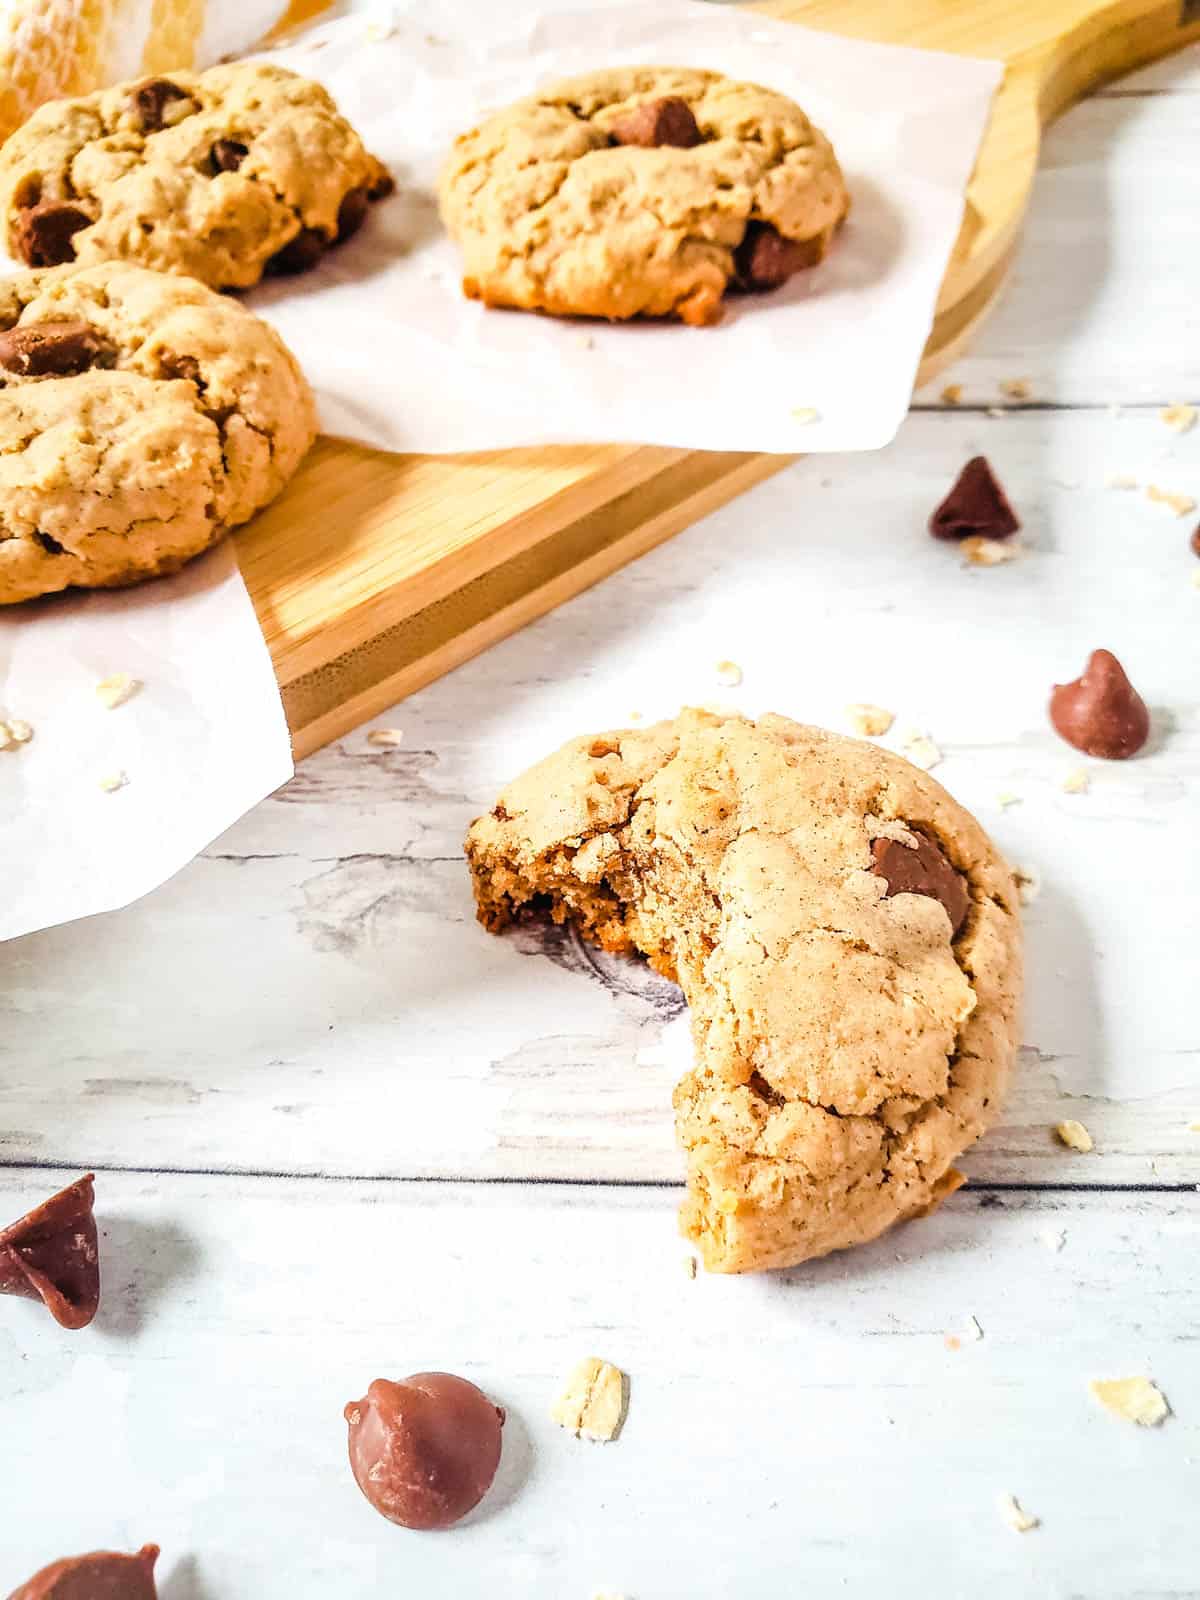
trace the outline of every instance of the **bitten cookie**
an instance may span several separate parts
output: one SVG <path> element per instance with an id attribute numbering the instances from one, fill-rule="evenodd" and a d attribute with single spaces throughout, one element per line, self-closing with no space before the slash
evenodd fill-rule
<path id="1" fill-rule="evenodd" d="M 470 830 L 466 845 L 481 923 L 498 931 L 526 909 L 544 908 L 611 952 L 642 952 L 656 970 L 681 983 L 691 1010 L 696 1062 L 675 1093 L 676 1131 L 687 1156 L 688 1190 L 680 1222 L 711 1270 L 730 1272 L 786 1266 L 873 1238 L 897 1220 L 925 1212 L 961 1181 L 951 1163 L 997 1116 L 1018 1045 L 1021 943 L 1013 879 L 981 828 L 935 781 L 892 753 L 771 715 L 754 722 L 688 711 L 672 722 L 573 740 L 512 783 Z"/>
<path id="2" fill-rule="evenodd" d="M 462 248 L 464 293 L 490 304 L 612 319 L 673 316 L 696 325 L 718 320 L 727 287 L 765 291 L 821 260 L 850 203 L 833 147 L 795 103 L 770 89 L 703 71 L 645 67 L 606 71 L 568 80 L 512 106 L 458 138 L 441 175 L 438 201 L 446 227 Z"/>
<path id="3" fill-rule="evenodd" d="M 292 475 L 315 436 L 315 403 L 296 362 L 275 331 L 235 302 L 193 281 L 121 262 L 85 268 L 59 268 L 0 281 L 0 603 L 11 603 L 71 587 L 117 587 L 178 569 L 273 499 Z"/>
<path id="4" fill-rule="evenodd" d="M 0 149 L 0 200 L 10 253 L 32 267 L 123 259 L 161 270 L 186 273 L 215 288 L 250 288 L 266 273 L 302 272 L 361 226 L 371 201 L 391 191 L 392 181 L 320 85 L 276 66 L 250 62 L 129 82 L 86 97 L 55 101 L 40 108 Z"/>

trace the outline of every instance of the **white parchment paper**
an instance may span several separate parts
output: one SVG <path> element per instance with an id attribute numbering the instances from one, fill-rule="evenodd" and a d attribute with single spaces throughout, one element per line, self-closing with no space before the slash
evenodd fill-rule
<path id="1" fill-rule="evenodd" d="M 20 718 L 35 730 L 29 743 L 0 753 L 0 940 L 126 904 L 163 882 L 238 818 L 293 775 L 290 741 L 272 665 L 230 544 L 225 544 L 171 578 L 125 591 L 74 595 L 48 603 L 0 610 L 0 717 Z M 117 709 L 106 710 L 96 692 L 97 683 L 120 672 L 141 681 L 139 691 Z M 120 777 L 124 785 L 107 793 L 101 784 Z"/>
<path id="2" fill-rule="evenodd" d="M 965 189 L 1002 69 L 998 63 L 850 41 L 722 6 L 669 0 L 610 0 L 598 5 L 495 6 L 487 18 L 473 0 L 444 0 L 436 7 L 422 5 L 334 19 L 268 58 L 323 81 L 397 179 L 400 193 L 374 210 L 363 232 L 305 277 L 266 284 L 246 298 L 284 334 L 320 394 L 324 430 L 385 448 L 432 453 L 556 442 L 629 441 L 723 450 L 824 451 L 878 448 L 893 438 L 908 404 L 942 276 L 960 224 Z M 771 295 L 736 300 L 717 328 L 696 330 L 672 324 L 613 326 L 486 309 L 462 298 L 457 250 L 438 223 L 433 191 L 438 168 L 453 138 L 487 113 L 557 77 L 611 64 L 695 65 L 762 82 L 795 98 L 833 139 L 853 196 L 852 214 L 825 263 Z M 820 416 L 804 423 L 793 413 L 810 409 Z"/>

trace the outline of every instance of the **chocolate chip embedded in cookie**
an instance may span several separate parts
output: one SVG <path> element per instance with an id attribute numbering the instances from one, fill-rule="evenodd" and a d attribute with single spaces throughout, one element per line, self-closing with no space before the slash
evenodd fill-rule
<path id="1" fill-rule="evenodd" d="M 303 271 L 362 224 L 367 204 L 390 192 L 391 180 L 321 85 L 265 63 L 239 62 L 195 74 L 184 71 L 130 82 L 80 99 L 56 101 L 42 107 L 0 148 L 0 203 L 11 253 L 32 266 L 126 260 L 196 278 L 215 288 L 250 288 L 267 271 Z"/>
<path id="2" fill-rule="evenodd" d="M 189 279 L 119 262 L 87 268 L 65 267 L 0 281 L 0 605 L 70 588 L 119 586 L 177 569 L 273 499 L 294 472 L 315 433 L 315 406 L 308 386 L 278 334 L 235 302 Z"/>
<path id="3" fill-rule="evenodd" d="M 507 786 L 496 808 L 472 824 L 466 847 L 481 922 L 496 932 L 527 910 L 544 908 L 608 951 L 646 955 L 655 970 L 680 982 L 692 1012 L 695 1061 L 675 1092 L 676 1129 L 689 1165 L 682 1224 L 713 1271 L 738 1271 L 790 1265 L 874 1237 L 895 1221 L 920 1214 L 949 1190 L 954 1160 L 996 1117 L 1018 1046 L 1021 946 L 1014 881 L 981 828 L 931 777 L 889 752 L 769 715 L 755 722 L 688 711 L 672 722 L 574 740 Z"/>
<path id="4" fill-rule="evenodd" d="M 441 215 L 463 253 L 463 292 L 488 304 L 607 318 L 672 317 L 698 325 L 717 321 L 727 288 L 770 290 L 820 260 L 849 207 L 849 198 L 832 146 L 795 103 L 771 90 L 699 70 L 646 67 L 599 72 L 560 83 L 501 112 L 457 140 L 438 182 Z"/>

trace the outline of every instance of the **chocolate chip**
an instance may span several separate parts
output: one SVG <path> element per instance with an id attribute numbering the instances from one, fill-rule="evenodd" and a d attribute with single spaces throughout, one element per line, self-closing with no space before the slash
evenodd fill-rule
<path id="1" fill-rule="evenodd" d="M 80 1329 L 92 1321 L 99 1303 L 100 1284 L 97 1233 L 93 1213 L 93 1176 L 88 1174 L 0 1232 L 0 1292 L 43 1301 L 55 1320 L 66 1329 Z"/>
<path id="2" fill-rule="evenodd" d="M 265 271 L 272 275 L 295 275 L 311 269 L 326 251 L 330 242 L 319 229 L 301 228 L 299 232 L 266 263 Z"/>
<path id="3" fill-rule="evenodd" d="M 617 143 L 625 146 L 690 148 L 700 143 L 702 136 L 694 115 L 686 100 L 676 96 L 669 96 L 641 104 L 620 116 L 611 124 L 610 133 Z"/>
<path id="4" fill-rule="evenodd" d="M 872 871 L 887 883 L 886 898 L 902 893 L 919 894 L 939 900 L 949 918 L 953 936 L 957 936 L 965 920 L 969 907 L 969 895 L 964 878 L 951 864 L 939 846 L 923 834 L 918 834 L 915 848 L 901 841 L 880 837 L 872 842 Z"/>
<path id="5" fill-rule="evenodd" d="M 368 191 L 365 187 L 356 187 L 347 192 L 340 203 L 337 220 L 337 231 L 336 242 L 341 243 L 358 231 L 366 217 L 370 202 Z"/>
<path id="6" fill-rule="evenodd" d="M 32 536 L 34 540 L 47 554 L 58 555 L 66 553 L 64 545 L 49 535 L 39 530 L 34 532 Z"/>
<path id="7" fill-rule="evenodd" d="M 0 333 L 0 368 L 24 376 L 70 375 L 81 373 L 113 354 L 85 321 L 73 319 L 18 326 Z"/>
<path id="8" fill-rule="evenodd" d="M 477 1505 L 492 1483 L 499 1463 L 504 1412 L 474 1385 L 450 1373 L 420 1373 L 400 1382 L 373 1380 L 364 1399 L 347 1405 L 344 1414 L 349 1426 L 349 1459 L 357 1484 L 372 1506 L 389 1520 L 411 1529 L 443 1529 L 452 1526 Z"/>
<path id="9" fill-rule="evenodd" d="M 1200 557 L 1200 524 L 1192 533 L 1189 543 L 1193 553 Z"/>
<path id="10" fill-rule="evenodd" d="M 373 202 L 381 200 L 392 194 L 395 190 L 395 181 L 389 172 L 382 170 L 379 175 L 368 188 L 369 197 Z"/>
<path id="11" fill-rule="evenodd" d="M 13 1593 L 8 1600 L 156 1600 L 157 1591 L 154 1579 L 154 1567 L 160 1550 L 157 1545 L 146 1545 L 137 1554 L 129 1555 L 115 1552 L 99 1551 L 60 1560 L 42 1569 Z"/>
<path id="12" fill-rule="evenodd" d="M 165 378 L 191 382 L 202 388 L 203 386 L 199 364 L 193 356 L 164 354 L 160 361 L 160 369 Z"/>
<path id="13" fill-rule="evenodd" d="M 141 132 L 148 133 L 161 131 L 166 124 L 166 107 L 174 102 L 190 100 L 190 94 L 169 79 L 158 78 L 149 80 L 136 88 L 130 96 L 130 106 Z"/>
<path id="14" fill-rule="evenodd" d="M 248 147 L 238 141 L 227 139 L 217 139 L 210 148 L 210 155 L 216 169 L 221 172 L 236 172 L 249 153 Z"/>
<path id="15" fill-rule="evenodd" d="M 735 275 L 738 286 L 746 290 L 761 291 L 779 287 L 798 271 L 817 264 L 821 254 L 819 241 L 798 241 L 785 238 L 770 224 L 751 221 L 735 254 Z"/>
<path id="16" fill-rule="evenodd" d="M 27 207 L 18 212 L 14 245 L 16 254 L 30 266 L 39 268 L 65 264 L 75 259 L 74 235 L 91 224 L 92 219 L 80 208 L 64 201 L 50 200 Z"/>
<path id="17" fill-rule="evenodd" d="M 930 517 L 929 531 L 936 539 L 955 540 L 976 535 L 992 539 L 1004 539 L 1019 530 L 1020 523 L 985 456 L 975 456 L 966 463 L 948 494 Z"/>
<path id="18" fill-rule="evenodd" d="M 1049 703 L 1050 723 L 1065 741 L 1088 755 L 1106 759 L 1127 759 L 1143 747 L 1149 735 L 1150 719 L 1147 707 L 1130 682 L 1117 658 L 1105 649 L 1093 651 L 1080 678 L 1068 684 L 1054 686 Z"/>

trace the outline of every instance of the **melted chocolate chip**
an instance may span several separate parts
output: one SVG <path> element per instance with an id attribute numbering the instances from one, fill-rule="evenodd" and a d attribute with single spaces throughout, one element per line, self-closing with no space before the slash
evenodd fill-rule
<path id="1" fill-rule="evenodd" d="M 66 1329 L 80 1329 L 92 1321 L 98 1307 L 100 1288 L 98 1244 L 93 1211 L 93 1176 L 88 1174 L 0 1232 L 0 1292 L 42 1301 L 56 1321 Z"/>
<path id="2" fill-rule="evenodd" d="M 336 242 L 340 243 L 349 238 L 359 230 L 365 220 L 370 204 L 369 192 L 364 186 L 350 189 L 345 195 L 340 204 L 338 213 Z"/>
<path id="3" fill-rule="evenodd" d="M 1200 557 L 1200 525 L 1198 525 L 1191 535 L 1189 543 L 1191 549 L 1194 554 Z"/>
<path id="4" fill-rule="evenodd" d="M 380 1514 L 403 1527 L 425 1530 L 450 1528 L 476 1506 L 490 1487 L 500 1460 L 504 1414 L 476 1386 L 455 1375 L 434 1372 L 417 1374 L 401 1382 L 373 1380 L 364 1399 L 348 1404 L 344 1413 L 349 1426 L 349 1456 L 354 1477 L 365 1497 Z"/>
<path id="5" fill-rule="evenodd" d="M 1104 649 L 1093 651 L 1081 677 L 1070 683 L 1053 687 L 1048 713 L 1053 726 L 1065 741 L 1088 755 L 1106 759 L 1127 759 L 1143 747 L 1149 735 L 1150 717 L 1146 705 L 1129 680 L 1116 657 Z"/>
<path id="6" fill-rule="evenodd" d="M 317 263 L 328 247 L 329 241 L 319 229 L 301 228 L 291 241 L 267 261 L 265 271 L 272 275 L 295 275 L 310 269 Z"/>
<path id="7" fill-rule="evenodd" d="M 162 130 L 166 124 L 166 107 L 172 103 L 190 100 L 190 94 L 167 78 L 150 79 L 131 92 L 129 104 L 139 128 L 144 133 L 153 133 Z"/>
<path id="8" fill-rule="evenodd" d="M 24 376 L 57 376 L 78 374 L 112 357 L 112 352 L 85 321 L 76 319 L 38 323 L 15 327 L 0 334 L 0 368 Z"/>
<path id="9" fill-rule="evenodd" d="M 66 201 L 41 201 L 18 212 L 15 232 L 14 249 L 16 254 L 31 267 L 39 268 L 65 264 L 75 259 L 74 235 L 91 224 L 92 219 L 80 208 Z"/>
<path id="10" fill-rule="evenodd" d="M 1021 525 L 985 456 L 976 456 L 966 463 L 948 494 L 931 516 L 928 529 L 934 537 L 945 540 L 957 540 L 973 535 L 1002 540 L 1016 532 Z"/>
<path id="11" fill-rule="evenodd" d="M 66 553 L 64 545 L 49 535 L 39 530 L 34 532 L 32 536 L 34 540 L 47 554 L 58 555 Z"/>
<path id="12" fill-rule="evenodd" d="M 779 287 L 798 271 L 815 265 L 820 259 L 819 241 L 799 241 L 787 239 L 769 224 L 752 221 L 748 225 L 742 241 L 735 252 L 735 274 L 738 287 L 753 291 L 763 291 Z"/>
<path id="13" fill-rule="evenodd" d="M 215 141 L 210 150 L 210 156 L 216 169 L 220 172 L 236 172 L 249 153 L 248 147 L 237 141 L 223 138 Z"/>
<path id="14" fill-rule="evenodd" d="M 618 144 L 645 147 L 664 147 L 692 148 L 701 142 L 702 135 L 689 104 L 681 97 L 670 96 L 642 103 L 615 120 L 611 126 L 610 133 Z"/>
<path id="15" fill-rule="evenodd" d="M 392 194 L 395 190 L 395 179 L 384 169 L 368 188 L 369 197 L 373 202 L 381 200 Z"/>
<path id="16" fill-rule="evenodd" d="M 939 900 L 949 918 L 953 936 L 957 936 L 966 918 L 969 907 L 969 896 L 964 878 L 951 864 L 939 846 L 926 836 L 918 834 L 915 849 L 901 841 L 880 837 L 872 842 L 872 872 L 884 879 L 887 885 L 885 899 L 901 893 L 914 893 Z"/>
<path id="17" fill-rule="evenodd" d="M 157 1545 L 146 1545 L 137 1554 L 129 1555 L 115 1552 L 99 1551 L 57 1561 L 39 1571 L 10 1596 L 8 1600 L 156 1600 L 157 1592 L 153 1570 L 160 1550 Z"/>

